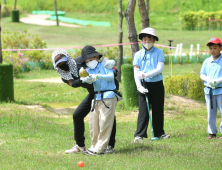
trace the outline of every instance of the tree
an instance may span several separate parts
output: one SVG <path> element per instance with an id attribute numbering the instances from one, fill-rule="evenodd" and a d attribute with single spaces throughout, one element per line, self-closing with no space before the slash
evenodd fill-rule
<path id="1" fill-rule="evenodd" d="M 1 2 L 0 4 L 0 65 L 2 62 L 2 52 L 1 39 Z"/>
<path id="2" fill-rule="evenodd" d="M 134 44 L 131 44 L 132 54 L 132 61 L 134 58 L 134 56 L 137 51 L 139 51 L 139 46 L 137 42 L 138 42 L 136 29 L 134 19 L 134 14 L 135 10 L 136 0 L 129 0 L 126 11 L 125 11 L 124 15 L 126 19 L 128 34 L 128 38 L 130 42 Z"/>
<path id="3" fill-rule="evenodd" d="M 118 11 L 119 17 L 119 39 L 118 43 L 121 44 L 122 42 L 123 35 L 122 26 L 123 17 L 122 8 L 122 0 L 119 0 L 119 7 Z M 121 66 L 123 62 L 123 46 L 121 45 L 119 45 L 118 55 L 117 64 L 118 75 L 117 78 L 120 83 L 121 81 Z"/>
<path id="4" fill-rule="evenodd" d="M 16 6 L 17 0 L 15 0 L 14 5 L 14 10 L 16 10 Z"/>
<path id="5" fill-rule="evenodd" d="M 55 8 L 55 12 L 57 24 L 58 27 L 59 25 L 59 23 L 57 11 L 57 4 L 56 0 L 54 0 Z"/>
<path id="6" fill-rule="evenodd" d="M 146 10 L 146 6 L 144 0 L 138 0 L 138 5 L 141 18 L 142 24 L 143 29 L 149 27 L 149 23 L 148 10 L 148 6 Z M 148 0 L 147 1 L 147 5 L 149 3 Z"/>

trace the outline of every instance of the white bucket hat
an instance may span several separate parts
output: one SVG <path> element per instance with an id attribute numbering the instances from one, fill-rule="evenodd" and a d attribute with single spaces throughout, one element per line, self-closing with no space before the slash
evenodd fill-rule
<path id="1" fill-rule="evenodd" d="M 152 27 L 148 27 L 144 29 L 140 32 L 139 37 L 139 39 L 142 40 L 142 35 L 146 34 L 154 36 L 156 39 L 157 42 L 159 39 L 156 35 L 156 33 L 155 29 L 151 28 Z"/>

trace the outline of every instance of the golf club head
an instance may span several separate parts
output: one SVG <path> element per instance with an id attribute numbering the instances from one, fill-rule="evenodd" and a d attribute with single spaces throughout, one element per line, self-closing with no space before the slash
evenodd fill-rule
<path id="1" fill-rule="evenodd" d="M 81 67 L 79 71 L 79 76 L 82 77 L 87 77 L 89 75 L 87 71 L 82 67 Z"/>
<path id="2" fill-rule="evenodd" d="M 159 140 L 159 138 L 157 137 L 152 137 L 151 140 Z"/>

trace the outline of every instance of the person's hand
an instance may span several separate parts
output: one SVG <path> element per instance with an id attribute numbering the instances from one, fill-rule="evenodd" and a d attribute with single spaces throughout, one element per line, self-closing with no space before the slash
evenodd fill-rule
<path id="1" fill-rule="evenodd" d="M 137 71 L 139 72 L 137 74 L 140 79 L 142 79 L 146 78 L 145 73 L 141 71 Z"/>
<path id="2" fill-rule="evenodd" d="M 137 90 L 141 93 L 143 94 L 148 93 L 148 89 L 146 89 L 142 86 L 138 86 L 140 87 L 137 87 Z"/>
<path id="3" fill-rule="evenodd" d="M 89 76 L 85 77 L 81 77 L 80 80 L 82 80 L 83 83 L 87 83 L 90 84 L 94 81 L 92 81 L 92 76 Z"/>
<path id="4" fill-rule="evenodd" d="M 89 77 L 91 77 L 92 82 L 96 82 L 94 81 L 98 80 L 99 76 L 98 78 L 98 74 L 90 74 Z"/>
<path id="5" fill-rule="evenodd" d="M 211 79 L 207 81 L 207 86 L 213 89 L 215 89 L 215 88 L 217 84 L 217 82 L 215 80 Z"/>

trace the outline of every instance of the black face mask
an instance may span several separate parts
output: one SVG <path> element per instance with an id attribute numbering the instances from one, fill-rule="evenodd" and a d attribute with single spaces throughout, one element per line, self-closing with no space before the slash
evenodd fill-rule
<path id="1" fill-rule="evenodd" d="M 69 71 L 69 67 L 67 63 L 67 62 L 58 67 L 61 69 L 65 71 Z"/>

